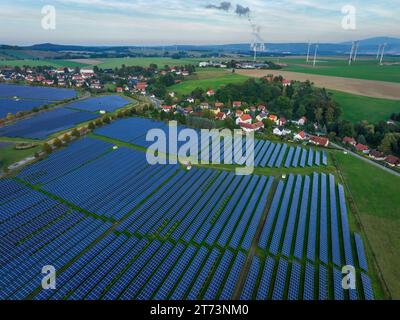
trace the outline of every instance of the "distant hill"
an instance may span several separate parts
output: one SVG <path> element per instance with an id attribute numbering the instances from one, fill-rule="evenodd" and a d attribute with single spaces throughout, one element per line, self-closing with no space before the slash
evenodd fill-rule
<path id="1" fill-rule="evenodd" d="M 54 54 L 73 55 L 77 54 L 102 55 L 118 56 L 131 55 L 133 50 L 139 51 L 143 47 L 133 46 L 90 46 L 64 45 L 45 43 L 31 46 L 20 47 L 16 46 L 0 45 L 0 56 L 8 56 L 16 58 L 22 57 L 28 52 L 30 56 L 36 57 L 35 52 L 39 53 L 36 58 L 42 58 L 46 57 L 46 51 L 49 57 L 54 56 Z M 250 44 L 242 44 L 210 45 L 184 45 L 160 47 L 160 46 L 147 47 L 147 49 L 163 50 L 173 53 L 177 51 L 191 51 L 221 53 L 250 54 Z M 376 54 L 378 49 L 379 45 L 386 43 L 387 45 L 385 50 L 386 54 L 400 55 L 400 39 L 387 37 L 376 37 L 367 39 L 359 40 L 359 54 Z M 304 55 L 307 53 L 308 43 L 267 43 L 267 55 L 275 54 L 278 55 Z M 319 55 L 340 55 L 347 54 L 351 51 L 352 42 L 345 42 L 341 43 L 319 43 Z"/>

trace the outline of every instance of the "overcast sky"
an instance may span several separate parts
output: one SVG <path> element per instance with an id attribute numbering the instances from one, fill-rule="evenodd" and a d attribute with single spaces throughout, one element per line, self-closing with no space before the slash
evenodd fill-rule
<path id="1" fill-rule="evenodd" d="M 260 25 L 260 34 L 266 42 L 303 42 L 307 41 L 336 42 L 380 36 L 400 37 L 400 0 L 330 0 L 249 0 L 231 1 L 231 10 L 227 11 L 207 8 L 208 5 L 219 6 L 221 1 L 193 0 L 26 0 L 0 0 L 0 44 L 25 44 L 44 43 L 106 45 L 205 44 L 247 43 L 252 40 L 251 27 L 246 17 L 235 14 L 236 5 L 250 8 L 250 15 L 255 24 Z M 45 30 L 41 27 L 42 9 L 46 5 L 53 5 L 56 10 L 56 30 Z M 346 30 L 342 28 L 342 7 L 350 4 L 356 8 L 356 30 Z"/>

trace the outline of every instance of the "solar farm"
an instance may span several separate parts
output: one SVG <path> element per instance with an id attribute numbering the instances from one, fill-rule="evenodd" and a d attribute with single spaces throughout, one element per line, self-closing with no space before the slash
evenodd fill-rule
<path id="1" fill-rule="evenodd" d="M 73 99 L 77 97 L 76 91 L 69 89 L 52 88 L 42 87 L 34 87 L 18 85 L 0 84 L 0 119 L 5 118 L 10 113 L 15 114 L 22 111 L 27 111 L 66 100 Z"/>
<path id="2" fill-rule="evenodd" d="M 328 162 L 327 152 L 307 148 L 290 146 L 280 143 L 274 143 L 267 141 L 257 140 L 254 144 L 254 163 L 255 167 L 282 168 L 300 168 L 318 166 L 326 166 Z M 146 140 L 146 134 L 151 129 L 160 129 L 168 133 L 168 126 L 164 123 L 141 118 L 131 118 L 117 121 L 110 125 L 96 130 L 97 135 L 106 137 L 136 145 L 141 147 L 148 148 L 154 143 Z M 220 163 L 224 163 L 225 158 L 224 154 L 225 150 L 224 140 L 218 142 L 219 148 L 213 155 L 213 150 L 212 146 L 216 139 L 211 138 L 208 147 L 210 156 L 203 159 L 204 156 L 201 148 L 206 148 L 202 145 L 199 145 L 199 149 L 196 158 L 197 161 L 206 160 L 211 163 L 215 163 L 214 159 L 218 158 Z M 244 149 L 245 143 L 243 139 L 243 145 L 233 145 L 233 152 Z M 181 126 L 177 126 L 177 132 L 178 136 L 187 127 Z M 181 147 L 186 141 L 179 141 L 177 148 Z M 170 154 L 176 151 L 170 149 L 166 152 Z M 201 136 L 199 131 L 198 139 L 200 142 Z M 167 136 L 167 145 L 172 146 L 168 143 L 169 138 Z M 241 165 L 244 163 L 237 163 L 236 164 Z"/>
<path id="3" fill-rule="evenodd" d="M 100 116 L 96 112 L 101 111 L 112 112 L 125 106 L 131 101 L 119 96 L 100 96 L 76 101 L 64 105 L 60 108 L 41 113 L 7 126 L 0 128 L 0 136 L 19 138 L 40 139 L 44 139 L 55 133 L 71 128 L 81 123 L 98 118 Z M 24 101 L 4 100 L 0 100 L 0 119 L 2 114 L 6 116 L 8 112 L 17 112 L 25 109 L 30 110 L 35 107 L 42 106 L 49 103 L 43 100 L 28 100 Z M 72 95 L 67 95 L 63 92 L 59 93 L 55 91 L 56 95 L 52 98 L 66 98 Z M 46 91 L 42 92 L 40 91 L 30 95 L 42 97 L 45 96 L 50 93 Z M 19 94 L 25 94 L 25 90 L 20 90 Z M 43 88 L 47 90 L 53 88 Z M 50 91 L 51 96 L 54 91 Z M 48 99 L 51 97 L 47 95 Z"/>
<path id="4" fill-rule="evenodd" d="M 0 299 L 69 300 L 283 300 L 366 300 L 375 299 L 362 235 L 352 231 L 345 191 L 335 175 L 322 173 L 290 175 L 285 179 L 262 175 L 238 176 L 232 172 L 198 167 L 187 170 L 179 165 L 149 165 L 143 151 L 109 142 L 111 138 L 144 147 L 144 128 L 155 124 L 143 118 L 116 121 L 111 125 L 97 130 L 93 136 L 81 139 L 41 161 L 24 168 L 17 176 L 0 180 Z M 326 153 L 314 149 L 257 141 L 255 158 L 258 165 L 273 168 L 298 166 L 317 170 L 329 162 Z M 57 290 L 43 290 L 41 267 L 52 264 L 57 270 Z M 357 271 L 357 289 L 343 290 L 341 269 L 345 265 L 353 265 Z M 140 122 L 144 125 L 128 132 L 124 127 Z M 107 142 L 100 136 L 110 137 Z"/>

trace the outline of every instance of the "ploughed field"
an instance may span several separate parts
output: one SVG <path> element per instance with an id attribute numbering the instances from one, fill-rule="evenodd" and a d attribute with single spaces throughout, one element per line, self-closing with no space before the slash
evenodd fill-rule
<path id="1" fill-rule="evenodd" d="M 204 299 L 276 299 L 374 299 L 362 238 L 351 231 L 343 186 L 337 184 L 333 175 L 318 174 L 308 175 L 290 175 L 284 180 L 259 175 L 239 176 L 231 172 L 198 168 L 187 171 L 178 165 L 148 165 L 145 152 L 123 147 L 115 148 L 114 144 L 93 138 L 84 138 L 50 155 L 47 159 L 27 167 L 14 178 L 0 179 L 0 233 L 3 240 L 0 245 L 0 299 Z M 341 268 L 349 263 L 357 268 L 357 290 L 343 291 Z M 43 290 L 41 269 L 45 265 L 53 265 L 57 271 L 57 290 Z"/>

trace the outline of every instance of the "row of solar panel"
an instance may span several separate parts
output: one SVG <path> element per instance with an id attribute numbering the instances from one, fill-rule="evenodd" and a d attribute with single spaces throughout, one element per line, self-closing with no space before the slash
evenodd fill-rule
<path id="1" fill-rule="evenodd" d="M 356 289 L 345 290 L 342 286 L 342 281 L 345 275 L 338 269 L 320 265 L 314 266 L 308 262 L 303 265 L 295 261 L 291 262 L 283 258 L 276 260 L 272 257 L 267 257 L 264 261 L 256 256 L 252 260 L 240 297 L 243 300 L 250 300 L 254 299 L 261 300 L 330 300 L 343 300 L 348 299 L 355 300 L 359 299 L 372 300 L 374 299 L 371 280 L 365 273 L 361 272 L 357 276 L 361 281 L 356 281 Z M 333 288 L 333 295 L 331 296 L 329 288 Z"/>
<path id="2" fill-rule="evenodd" d="M 343 187 L 340 185 L 336 188 L 334 176 L 330 174 L 328 183 L 328 177 L 324 174 L 313 173 L 312 186 L 310 177 L 305 177 L 290 175 L 287 182 L 280 181 L 269 210 L 259 241 L 259 245 L 263 250 L 267 250 L 274 255 L 282 254 L 287 257 L 293 255 L 300 260 L 307 259 L 313 262 L 321 262 L 325 264 L 333 263 L 340 268 L 343 264 L 354 265 L 353 256 L 357 256 L 358 264 L 364 271 L 368 270 L 367 264 L 361 238 L 356 236 L 355 245 L 357 252 L 353 255 L 351 234 L 348 221 L 346 203 Z M 337 191 L 339 196 L 340 212 L 339 216 L 336 209 Z M 339 235 L 342 231 L 343 250 L 340 245 Z M 327 224 L 330 217 L 331 225 L 330 231 Z"/>
<path id="3" fill-rule="evenodd" d="M 176 137 L 177 143 L 168 143 L 170 137 L 168 133 L 170 129 L 166 123 L 140 118 L 131 118 L 117 121 L 110 125 L 96 130 L 95 133 L 104 136 L 135 144 L 147 148 L 148 148 L 154 143 L 151 141 L 146 141 L 146 137 L 151 129 L 156 129 L 161 130 L 166 133 L 168 149 L 165 153 L 177 154 L 181 146 L 187 143 L 187 136 L 183 134 L 186 127 L 182 126 L 176 126 Z M 273 167 L 280 168 L 284 163 L 286 168 L 293 167 L 297 167 L 314 166 L 327 165 L 327 156 L 326 152 L 310 150 L 300 147 L 295 148 L 293 147 L 289 148 L 286 144 L 276 144 L 266 141 L 256 140 L 254 146 L 254 163 L 256 167 Z M 196 156 L 199 160 L 206 161 L 210 163 L 223 163 L 227 158 L 225 155 L 225 148 L 230 148 L 230 163 L 243 164 L 244 160 L 240 161 L 234 159 L 240 159 L 240 155 L 245 155 L 245 139 L 240 146 L 240 141 L 226 146 L 224 140 L 220 141 L 218 135 L 210 135 L 209 142 L 205 145 L 200 145 L 202 149 L 198 149 L 198 153 Z M 199 145 L 202 137 L 199 130 L 197 129 Z M 213 152 L 213 144 L 219 147 Z M 178 141 L 177 137 L 179 137 L 181 132 L 183 137 Z M 197 141 L 195 147 L 199 148 Z M 236 153 L 237 158 L 233 157 Z"/>
<path id="4" fill-rule="evenodd" d="M 154 195 L 147 200 L 116 228 L 121 232 L 126 231 L 132 234 L 138 233 L 143 236 L 150 234 L 157 234 L 163 237 L 169 236 L 176 241 L 182 239 L 188 242 L 193 240 L 199 244 L 205 241 L 210 244 L 216 242 L 223 247 L 229 245 L 236 250 L 242 242 L 242 248 L 249 248 L 260 220 L 273 179 L 259 176 L 246 177 L 236 176 L 231 173 L 200 169 L 194 169 L 185 173 L 181 171 L 169 181 Z M 201 186 L 208 186 L 205 191 Z"/>

